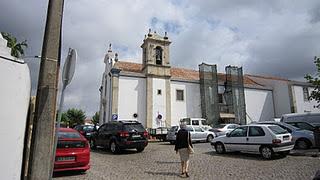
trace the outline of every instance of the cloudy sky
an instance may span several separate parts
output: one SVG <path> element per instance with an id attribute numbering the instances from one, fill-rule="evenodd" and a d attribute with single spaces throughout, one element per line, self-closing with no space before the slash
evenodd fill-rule
<path id="1" fill-rule="evenodd" d="M 73 107 L 85 110 L 88 116 L 92 116 L 99 108 L 99 89 L 104 68 L 103 58 L 108 48 L 108 44 L 112 43 L 114 51 L 118 52 L 119 59 L 141 63 L 142 52 L 140 46 L 149 28 L 163 35 L 167 30 L 169 38 L 172 42 L 170 50 L 170 56 L 172 66 L 196 69 L 201 62 L 217 64 L 219 72 L 223 72 L 226 65 L 234 65 L 243 66 L 245 73 L 262 75 L 275 76 L 298 80 L 303 80 L 303 76 L 307 73 L 315 73 L 313 57 L 320 54 L 320 0 L 307 0 L 303 1 L 293 0 L 235 0 L 231 1 L 219 0 L 157 0 L 93 0 L 65 0 L 63 23 L 63 33 L 62 62 L 63 64 L 69 46 L 78 50 L 78 61 L 76 67 L 76 72 L 73 80 L 66 90 L 65 109 Z M 29 46 L 26 52 L 26 56 L 40 55 L 42 45 L 48 1 L 44 0 L 0 0 L 0 31 L 11 33 L 21 41 L 27 39 Z M 39 59 L 28 58 L 26 61 L 31 69 L 33 93 L 35 95 L 39 69 Z"/>

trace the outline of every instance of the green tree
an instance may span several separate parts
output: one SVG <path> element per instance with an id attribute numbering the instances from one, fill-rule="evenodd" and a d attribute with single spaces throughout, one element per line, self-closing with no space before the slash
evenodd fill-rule
<path id="1" fill-rule="evenodd" d="M 99 123 L 99 112 L 96 112 L 92 118 L 92 121 L 94 125 L 100 124 Z"/>
<path id="2" fill-rule="evenodd" d="M 307 81 L 313 85 L 314 85 L 314 91 L 313 89 L 309 97 L 309 100 L 316 100 L 318 104 L 318 105 L 315 107 L 320 108 L 320 59 L 319 57 L 315 57 L 314 63 L 315 63 L 317 70 L 316 76 L 315 74 L 314 77 L 309 74 L 306 75 L 305 78 Z"/>
<path id="3" fill-rule="evenodd" d="M 66 112 L 62 112 L 61 117 L 61 122 L 67 126 L 69 127 L 70 125 L 70 119 L 68 117 Z"/>
<path id="4" fill-rule="evenodd" d="M 86 117 L 85 112 L 80 109 L 70 108 L 72 109 L 68 109 L 66 113 L 66 117 L 67 117 L 66 119 L 69 125 L 69 127 L 73 127 L 78 124 L 84 124 L 84 121 Z"/>
<path id="5" fill-rule="evenodd" d="M 28 47 L 27 42 L 26 40 L 25 40 L 21 42 L 17 42 L 17 39 L 15 37 L 8 33 L 2 32 L 1 33 L 3 37 L 3 38 L 7 40 L 7 47 L 11 48 L 11 55 L 17 58 L 20 58 L 23 54 L 24 56 L 24 48 Z"/>

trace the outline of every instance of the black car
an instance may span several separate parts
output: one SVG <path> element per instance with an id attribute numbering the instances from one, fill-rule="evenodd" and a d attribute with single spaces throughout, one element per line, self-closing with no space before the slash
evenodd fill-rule
<path id="1" fill-rule="evenodd" d="M 88 140 L 90 140 L 92 133 L 96 130 L 94 125 L 76 125 L 73 129 L 77 130 L 80 134 L 81 134 Z"/>
<path id="2" fill-rule="evenodd" d="M 90 145 L 91 149 L 95 149 L 98 145 L 99 146 L 112 150 L 110 151 L 115 154 L 119 152 L 124 149 L 137 149 L 138 152 L 142 152 L 148 143 L 148 133 L 142 125 L 142 124 L 137 121 L 124 121 L 121 120 L 117 121 L 112 121 L 104 124 L 100 126 L 98 130 L 92 134 L 90 141 Z"/>

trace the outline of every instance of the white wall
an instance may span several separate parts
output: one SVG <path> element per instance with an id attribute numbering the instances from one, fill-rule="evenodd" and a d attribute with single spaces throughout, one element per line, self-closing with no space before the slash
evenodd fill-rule
<path id="1" fill-rule="evenodd" d="M 251 121 L 260 121 L 271 120 L 274 116 L 274 108 L 272 95 L 272 91 L 263 90 L 251 89 L 246 88 L 245 91 L 246 110 L 247 114 L 247 121 L 248 125 Z"/>
<path id="2" fill-rule="evenodd" d="M 118 115 L 118 119 L 135 119 L 132 114 L 137 113 L 139 117 L 135 118 L 140 122 L 146 127 L 146 79 L 144 78 L 128 77 L 120 76 L 119 79 L 119 84 Z"/>
<path id="3" fill-rule="evenodd" d="M 10 56 L 10 50 L 7 46 L 7 41 L 3 39 L 0 32 L 0 56 L 8 58 L 6 59 L 0 58 L 0 82 L 1 86 L 0 91 L 0 120 L 2 125 L 0 127 L 0 140 L 1 144 L 0 153 L 0 179 L 17 180 L 21 178 L 21 171 L 23 155 L 24 141 L 25 129 L 30 97 L 31 85 L 30 73 L 27 64 L 24 64 L 23 61 Z"/>
<path id="4" fill-rule="evenodd" d="M 320 109 L 313 107 L 317 105 L 317 102 L 313 100 L 311 101 L 304 101 L 303 92 L 303 87 L 301 86 L 294 85 L 293 87 L 292 85 L 293 97 L 294 95 L 293 99 L 294 99 L 297 112 L 296 113 L 313 112 L 320 112 Z M 309 92 L 309 96 L 311 94 L 312 88 L 308 88 Z"/>
<path id="5" fill-rule="evenodd" d="M 202 117 L 201 112 L 201 106 L 200 89 L 200 85 L 195 83 L 190 83 L 174 81 L 171 81 L 171 125 L 177 125 L 179 124 L 179 120 L 184 117 Z M 184 101 L 177 101 L 176 98 L 176 90 L 184 90 Z"/>
<path id="6" fill-rule="evenodd" d="M 165 122 L 166 112 L 166 92 L 165 79 L 154 78 L 152 79 L 153 81 L 153 108 L 152 113 L 153 111 L 152 118 L 152 127 L 154 128 L 164 126 L 166 126 Z M 159 114 L 162 115 L 162 119 L 161 120 L 157 118 Z M 156 91 L 161 90 L 161 95 L 158 95 Z"/>
<path id="7" fill-rule="evenodd" d="M 1 161 L 0 164 L 0 173 L 1 179 L 20 179 L 24 144 L 24 138 L 26 125 L 26 121 L 29 103 L 31 83 L 29 69 L 27 65 L 9 61 L 0 58 L 0 81 L 1 85 L 0 98 L 0 118 L 2 126 L 0 126 L 0 143 L 1 141 L 0 156 Z"/>
<path id="8" fill-rule="evenodd" d="M 261 84 L 268 86 L 273 88 L 273 97 L 275 109 L 275 117 L 280 117 L 284 114 L 291 113 L 290 98 L 289 94 L 289 90 L 288 81 L 282 80 L 278 80 L 265 78 L 250 76 L 250 78 Z"/>

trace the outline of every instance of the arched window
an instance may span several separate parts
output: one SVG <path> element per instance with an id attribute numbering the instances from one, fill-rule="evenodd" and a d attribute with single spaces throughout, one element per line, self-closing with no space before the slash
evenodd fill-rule
<path id="1" fill-rule="evenodd" d="M 161 47 L 157 46 L 155 50 L 156 52 L 156 64 L 158 65 L 162 65 L 162 51 L 163 51 Z"/>

